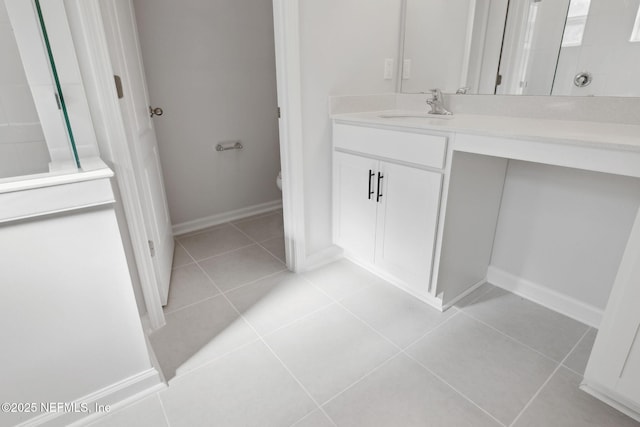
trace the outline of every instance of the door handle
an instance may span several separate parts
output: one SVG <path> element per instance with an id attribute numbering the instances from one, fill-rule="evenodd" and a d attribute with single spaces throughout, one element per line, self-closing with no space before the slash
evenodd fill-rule
<path id="1" fill-rule="evenodd" d="M 371 200 L 372 196 L 374 193 L 374 192 L 372 188 L 372 178 L 373 178 L 375 174 L 370 168 L 369 172 L 369 176 L 368 195 L 368 199 Z"/>
<path id="2" fill-rule="evenodd" d="M 150 117 L 158 116 L 162 116 L 163 114 L 163 109 L 159 107 L 153 107 L 149 106 L 149 109 Z"/>
<path id="3" fill-rule="evenodd" d="M 381 185 L 384 178 L 384 176 L 379 172 L 378 171 L 377 186 L 377 195 L 376 202 L 379 202 L 382 196 L 383 196 L 382 191 Z"/>

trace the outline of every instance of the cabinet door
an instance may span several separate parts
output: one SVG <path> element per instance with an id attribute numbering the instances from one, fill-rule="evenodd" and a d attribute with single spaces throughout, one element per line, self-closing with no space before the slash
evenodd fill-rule
<path id="1" fill-rule="evenodd" d="M 438 217 L 442 178 L 442 174 L 380 161 L 380 168 L 384 177 L 381 183 L 382 195 L 378 211 L 375 263 L 401 280 L 417 294 L 426 294 L 428 291 L 432 268 Z"/>
<path id="2" fill-rule="evenodd" d="M 372 263 L 374 259 L 376 219 L 375 178 L 379 161 L 367 158 L 338 152 L 334 152 L 333 208 L 334 212 L 334 243 L 341 247 L 350 255 L 367 262 Z"/>

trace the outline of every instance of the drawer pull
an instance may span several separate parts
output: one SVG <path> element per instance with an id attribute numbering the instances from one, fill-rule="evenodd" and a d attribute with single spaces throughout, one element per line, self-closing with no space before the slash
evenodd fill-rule
<path id="1" fill-rule="evenodd" d="M 374 193 L 374 192 L 372 188 L 372 179 L 375 174 L 370 168 L 369 172 L 369 176 L 368 195 L 368 199 L 371 200 L 372 196 Z"/>
<path id="2" fill-rule="evenodd" d="M 383 196 L 382 191 L 382 187 L 381 185 L 384 178 L 384 176 L 379 172 L 378 171 L 377 189 L 378 187 L 376 202 L 379 202 L 381 197 Z"/>

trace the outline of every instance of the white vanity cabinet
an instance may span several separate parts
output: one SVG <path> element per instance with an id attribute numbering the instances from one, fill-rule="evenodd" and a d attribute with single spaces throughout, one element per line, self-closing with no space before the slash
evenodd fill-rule
<path id="1" fill-rule="evenodd" d="M 438 168 L 443 166 L 446 150 L 446 137 L 442 136 L 354 126 L 335 123 L 333 164 L 334 242 L 345 250 L 347 256 L 392 279 L 398 284 L 419 297 L 425 297 L 428 293 L 433 261 L 442 183 L 442 172 Z"/>
<path id="2" fill-rule="evenodd" d="M 584 377 L 582 388 L 640 421 L 640 210 L 638 211 L 604 314 L 579 300 L 516 276 L 501 274 L 492 264 L 493 249 L 509 164 L 513 160 L 618 175 L 640 179 L 640 126 L 579 122 L 579 132 L 574 122 L 502 117 L 461 115 L 437 121 L 400 112 L 395 116 L 373 111 L 333 116 L 333 195 L 334 243 L 344 249 L 346 256 L 438 309 L 446 309 L 487 281 L 598 328 L 599 332 Z"/>

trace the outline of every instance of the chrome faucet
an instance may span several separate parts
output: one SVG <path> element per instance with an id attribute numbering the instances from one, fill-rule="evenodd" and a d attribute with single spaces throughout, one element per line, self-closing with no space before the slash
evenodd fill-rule
<path id="1" fill-rule="evenodd" d="M 426 103 L 431 107 L 431 111 L 429 111 L 429 114 L 440 115 L 451 115 L 452 113 L 445 109 L 443 97 L 440 89 L 433 89 L 430 91 L 432 94 L 432 99 L 427 99 Z"/>

